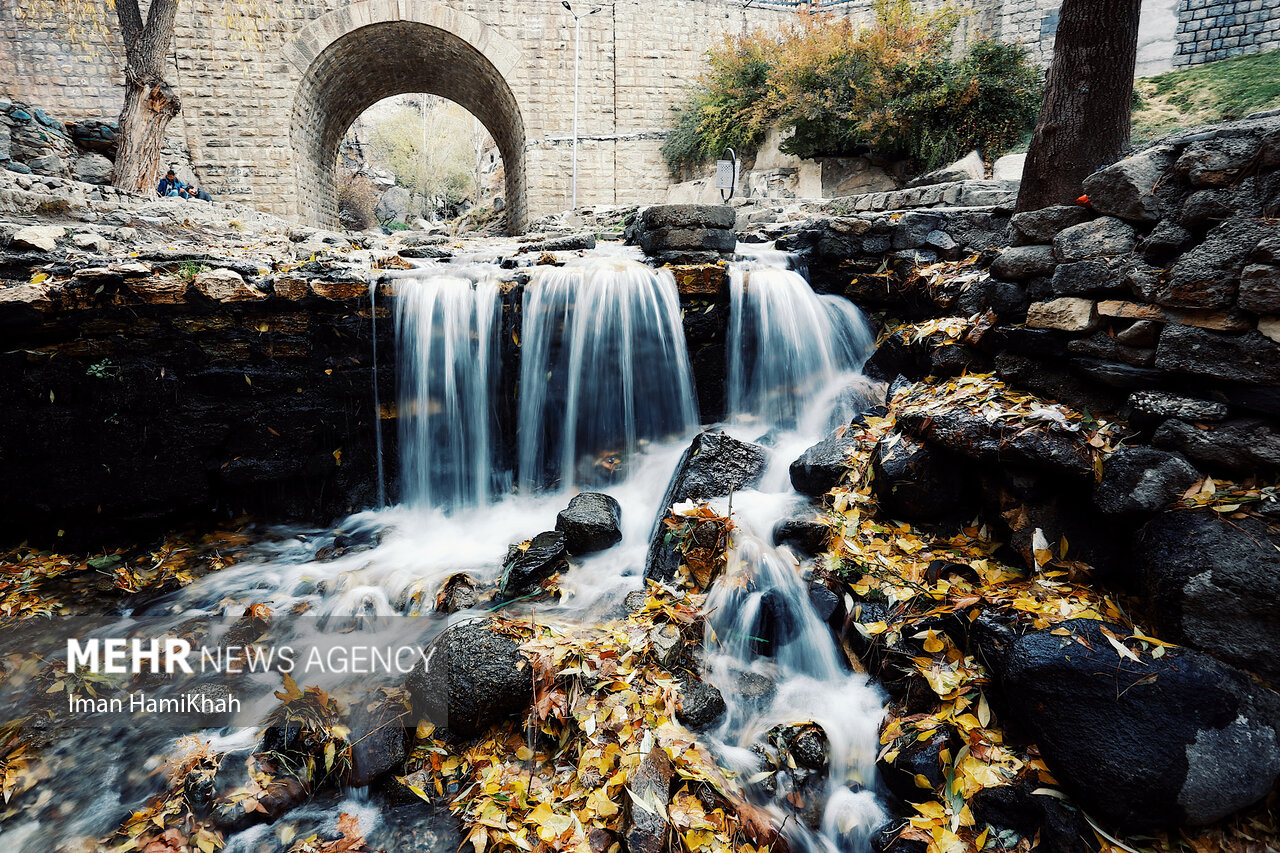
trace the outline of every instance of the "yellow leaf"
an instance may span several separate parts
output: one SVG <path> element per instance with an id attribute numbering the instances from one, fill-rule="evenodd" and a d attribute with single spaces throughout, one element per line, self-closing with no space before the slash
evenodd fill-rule
<path id="1" fill-rule="evenodd" d="M 48 274 L 44 272 L 41 272 L 34 275 L 31 280 L 31 284 L 39 284 L 43 282 L 49 278 Z"/>
<path id="2" fill-rule="evenodd" d="M 325 767 L 326 773 L 332 769 L 336 751 L 335 741 L 330 741 L 326 746 L 324 751 Z"/>
<path id="3" fill-rule="evenodd" d="M 980 693 L 977 715 L 979 722 L 984 729 L 989 726 L 991 719 L 991 712 L 984 693 Z"/>
<path id="4" fill-rule="evenodd" d="M 931 628 L 927 632 L 927 636 L 923 646 L 925 652 L 930 653 L 936 653 L 941 651 L 946 647 L 943 642 Z"/>
<path id="5" fill-rule="evenodd" d="M 933 783 L 923 774 L 915 774 L 914 779 L 915 785 L 919 788 L 926 790 L 933 790 Z"/>

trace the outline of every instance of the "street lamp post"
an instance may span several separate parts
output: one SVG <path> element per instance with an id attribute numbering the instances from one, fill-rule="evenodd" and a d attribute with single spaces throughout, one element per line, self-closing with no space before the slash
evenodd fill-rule
<path id="1" fill-rule="evenodd" d="M 562 0 L 562 4 L 575 20 L 574 101 L 573 112 L 572 172 L 571 185 L 571 209 L 576 211 L 577 199 L 578 140 L 579 86 L 580 40 L 580 23 L 582 18 L 601 12 L 601 7 L 596 7 L 581 15 L 577 14 L 567 0 Z"/>

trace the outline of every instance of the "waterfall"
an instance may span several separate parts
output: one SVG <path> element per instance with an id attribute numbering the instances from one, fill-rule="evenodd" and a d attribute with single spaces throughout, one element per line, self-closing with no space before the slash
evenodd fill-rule
<path id="1" fill-rule="evenodd" d="M 500 296 L 498 283 L 479 274 L 467 275 L 456 270 L 433 270 L 400 280 L 396 302 L 396 326 L 399 351 L 398 380 L 398 410 L 401 450 L 402 501 L 409 505 L 448 509 L 487 503 L 504 484 L 504 473 L 496 466 L 497 436 L 494 412 Z"/>
<path id="2" fill-rule="evenodd" d="M 380 393 L 378 382 L 377 300 L 376 295 L 379 279 L 369 270 L 370 317 L 371 321 L 373 401 L 374 417 L 377 489 L 378 508 L 387 506 L 384 464 Z"/>
<path id="3" fill-rule="evenodd" d="M 526 288 L 523 303 L 518 447 L 520 487 L 530 491 L 577 485 L 599 485 L 620 480 L 631 455 L 645 443 L 688 435 L 698 424 L 697 410 L 674 278 L 667 270 L 654 271 L 640 263 L 622 258 L 596 257 L 576 261 L 562 268 L 539 267 Z"/>
<path id="4" fill-rule="evenodd" d="M 730 318 L 727 366 L 727 410 L 730 421 L 757 421 L 781 427 L 792 427 L 815 394 L 841 376 L 858 370 L 870 351 L 874 340 L 865 318 L 851 302 L 835 295 L 817 295 L 785 254 L 769 248 L 750 247 L 755 253 L 748 261 L 735 263 L 730 272 Z M 750 248 L 742 244 L 740 253 Z"/>

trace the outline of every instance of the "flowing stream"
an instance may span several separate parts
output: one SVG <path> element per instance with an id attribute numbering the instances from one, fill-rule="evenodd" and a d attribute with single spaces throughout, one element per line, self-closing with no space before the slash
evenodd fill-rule
<path id="1" fill-rule="evenodd" d="M 356 514 L 327 530 L 275 530 L 246 560 L 141 607 L 103 614 L 75 636 L 198 636 L 206 646 L 230 642 L 248 607 L 261 604 L 275 614 L 264 642 L 333 653 L 358 634 L 362 645 L 427 644 L 448 622 L 432 612 L 436 594 L 449 577 L 464 572 L 480 583 L 498 579 L 507 546 L 553 528 L 556 514 L 577 489 L 607 491 L 622 505 L 623 540 L 612 549 L 578 561 L 564 578 L 560 603 L 538 607 L 569 619 L 595 620 L 642 583 L 641 572 L 660 501 L 680 456 L 700 425 L 672 275 L 616 255 L 600 254 L 559 267 L 536 267 L 522 297 L 516 453 L 505 454 L 499 414 L 503 288 L 493 264 L 434 264 L 395 281 L 402 502 Z M 855 307 L 834 297 L 816 295 L 782 255 L 760 253 L 731 270 L 729 432 L 773 447 L 772 464 L 758 487 L 731 496 L 735 525 L 728 570 L 709 593 L 705 677 L 722 691 L 729 708 L 719 728 L 704 735 L 727 768 L 741 773 L 753 798 L 776 814 L 800 850 L 861 852 L 883 818 L 875 793 L 874 766 L 882 697 L 866 678 L 851 671 L 833 635 L 811 606 L 807 564 L 770 542 L 773 524 L 805 503 L 788 484 L 787 464 L 868 400 L 858 369 L 870 346 L 870 331 Z M 42 783 L 63 799 L 40 806 L 30 820 L 6 827 L 2 849 L 19 853 L 48 853 L 78 835 L 106 835 L 160 786 L 157 769 L 182 732 L 146 725 L 127 731 L 86 726 L 51 747 L 51 778 Z M 219 774 L 219 788 L 257 745 L 258 722 L 275 706 L 279 674 L 260 672 L 241 675 L 234 689 L 245 698 L 241 724 L 201 733 L 228 755 Z M 776 732 L 820 725 L 828 754 L 825 773 L 757 781 L 775 756 Z M 448 836 L 406 847 L 397 819 L 379 811 L 362 791 L 350 791 L 340 810 L 358 811 L 371 844 L 398 850 L 454 849 Z M 378 680 L 341 671 L 306 681 L 331 690 L 373 689 Z M 177 678 L 170 690 L 225 689 L 226 676 Z M 73 627 L 58 624 L 58 638 L 24 636 L 31 647 L 53 657 Z M 331 828 L 339 809 L 330 804 L 291 813 Z M 265 827 L 234 835 L 226 850 L 253 850 Z"/>

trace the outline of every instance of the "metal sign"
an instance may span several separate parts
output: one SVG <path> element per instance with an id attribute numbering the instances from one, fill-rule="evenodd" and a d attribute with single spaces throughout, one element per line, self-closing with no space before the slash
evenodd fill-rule
<path id="1" fill-rule="evenodd" d="M 737 155 L 731 148 L 727 148 L 724 153 L 728 155 L 728 159 L 719 159 L 716 164 L 715 186 L 720 192 L 722 199 L 726 202 L 732 199 L 735 193 L 739 176 Z"/>

